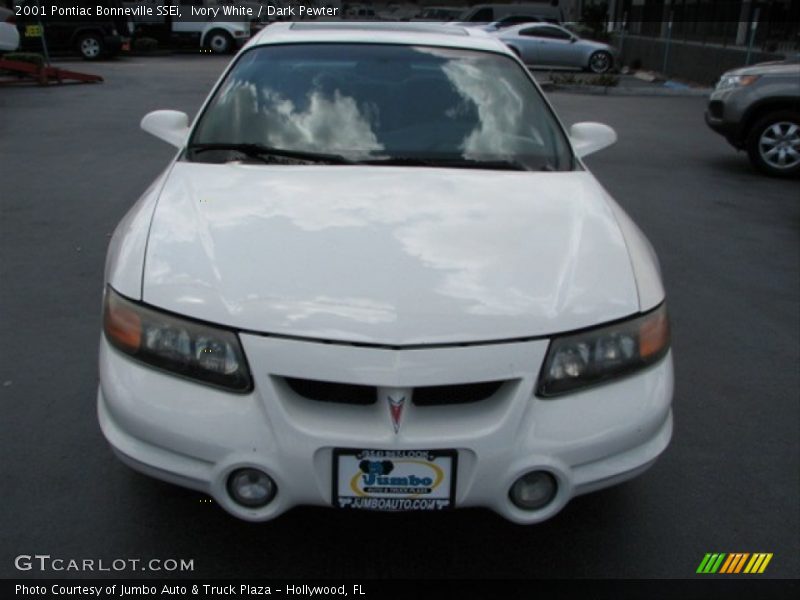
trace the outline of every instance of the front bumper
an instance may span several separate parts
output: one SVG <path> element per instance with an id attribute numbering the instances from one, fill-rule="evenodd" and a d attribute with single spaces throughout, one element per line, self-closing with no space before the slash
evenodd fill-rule
<path id="1" fill-rule="evenodd" d="M 705 113 L 705 119 L 706 123 L 712 130 L 721 135 L 732 145 L 738 148 L 740 145 L 738 137 L 739 129 L 739 124 L 728 122 L 717 115 L 718 111 L 708 108 Z"/>
<path id="2" fill-rule="evenodd" d="M 741 135 L 742 131 L 741 123 L 742 109 L 740 105 L 740 95 L 737 88 L 728 88 L 720 90 L 716 90 L 710 95 L 708 104 L 704 115 L 706 123 L 712 130 L 721 135 L 733 146 L 740 149 L 742 145 Z"/>
<path id="3" fill-rule="evenodd" d="M 549 342 L 539 341 L 480 346 L 398 351 L 240 335 L 255 381 L 255 391 L 245 395 L 231 394 L 156 371 L 130 360 L 101 339 L 98 414 L 103 433 L 121 460 L 146 474 L 210 494 L 223 508 L 238 517 L 256 522 L 270 519 L 297 505 L 331 505 L 333 448 L 458 450 L 455 506 L 484 506 L 517 523 L 535 523 L 555 515 L 572 497 L 629 479 L 649 467 L 669 443 L 672 427 L 673 368 L 671 354 L 645 371 L 603 386 L 545 401 L 532 393 Z M 426 407 L 408 404 L 400 430 L 396 434 L 385 404 L 358 406 L 310 400 L 295 394 L 284 381 L 284 376 L 382 386 L 409 387 L 501 380 L 507 381 L 492 397 L 476 403 Z M 254 467 L 267 472 L 277 482 L 278 494 L 268 506 L 254 510 L 234 503 L 225 489 L 228 475 L 240 467 Z M 538 511 L 522 511 L 509 500 L 508 489 L 521 474 L 538 469 L 549 470 L 560 485 L 554 501 Z"/>

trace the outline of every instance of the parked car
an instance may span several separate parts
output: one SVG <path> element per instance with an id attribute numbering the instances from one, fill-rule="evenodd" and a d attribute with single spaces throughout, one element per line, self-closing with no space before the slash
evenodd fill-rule
<path id="1" fill-rule="evenodd" d="M 503 20 L 508 17 L 534 17 L 530 20 L 535 20 L 559 23 L 563 22 L 563 13 L 559 7 L 541 3 L 533 3 L 521 4 L 482 4 L 474 6 L 468 9 L 459 17 L 458 21 L 466 23 L 487 24 Z"/>
<path id="2" fill-rule="evenodd" d="M 377 15 L 373 7 L 362 5 L 353 5 L 348 8 L 345 15 L 347 19 L 360 20 L 373 20 L 377 19 Z"/>
<path id="3" fill-rule="evenodd" d="M 794 176 L 800 173 L 800 61 L 795 59 L 782 62 L 771 62 L 733 70 L 723 74 L 710 97 L 705 116 L 707 124 L 737 149 L 746 151 L 752 164 L 760 171 L 771 176 Z"/>
<path id="4" fill-rule="evenodd" d="M 487 507 L 517 523 L 535 523 L 555 515 L 572 497 L 629 479 L 647 469 L 668 445 L 672 430 L 673 367 L 665 295 L 655 254 L 643 234 L 588 170 L 582 158 L 616 141 L 615 131 L 599 123 L 578 123 L 566 131 L 528 70 L 505 45 L 483 33 L 434 24 L 275 23 L 251 40 L 225 70 L 191 125 L 186 113 L 158 110 L 143 117 L 142 128 L 178 148 L 178 154 L 117 226 L 107 253 L 99 363 L 98 413 L 101 430 L 121 460 L 144 473 L 210 494 L 220 506 L 239 518 L 264 522 L 297 505 L 325 505 L 345 509 L 434 511 L 469 506 Z"/>
<path id="5" fill-rule="evenodd" d="M 415 20 L 435 21 L 444 22 L 452 21 L 459 18 L 459 16 L 463 13 L 463 9 L 446 6 L 427 6 L 422 9 L 421 14 Z"/>
<path id="6" fill-rule="evenodd" d="M 409 21 L 416 18 L 421 14 L 421 10 L 417 5 L 407 4 L 400 4 L 398 5 L 389 5 L 387 10 L 378 12 L 377 15 L 380 19 L 387 21 Z"/>
<path id="7" fill-rule="evenodd" d="M 45 40 L 48 52 L 78 52 L 85 60 L 97 60 L 104 57 L 113 56 L 122 51 L 130 49 L 130 37 L 133 31 L 133 21 L 124 16 L 104 17 L 95 16 L 96 6 L 123 9 L 122 3 L 118 0 L 19 0 L 16 4 L 23 8 L 17 18 L 17 26 L 21 39 L 20 49 L 26 51 L 42 52 Z M 91 16 L 57 16 L 59 8 L 79 8 L 90 9 Z M 42 20 L 35 11 L 27 12 L 26 8 L 36 7 L 37 4 L 45 9 L 47 18 Z"/>
<path id="8" fill-rule="evenodd" d="M 16 18 L 12 10 L 0 7 L 0 52 L 14 52 L 19 46 L 19 34 L 16 25 Z"/>
<path id="9" fill-rule="evenodd" d="M 199 47 L 207 49 L 216 54 L 231 54 L 243 46 L 251 36 L 250 23 L 246 21 L 234 22 L 211 21 L 198 28 L 192 27 L 190 23 L 173 22 L 173 36 L 180 36 L 184 41 L 194 45 L 199 41 Z"/>
<path id="10" fill-rule="evenodd" d="M 532 23 L 545 22 L 538 18 L 530 16 L 511 15 L 500 20 L 488 24 L 482 27 L 484 30 L 490 32 L 494 32 L 517 25 Z"/>
<path id="11" fill-rule="evenodd" d="M 126 0 L 125 4 L 132 9 L 142 5 L 151 7 L 151 15 L 136 18 L 136 37 L 153 37 L 161 45 L 182 48 L 200 48 L 215 54 L 230 54 L 241 48 L 251 36 L 251 20 L 245 16 L 228 16 L 225 21 L 202 16 L 189 17 L 191 6 L 223 10 L 228 2 L 219 5 L 216 0 Z M 155 10 L 158 6 L 182 11 L 182 18 L 172 18 L 169 14 Z M 238 8 L 250 8 L 258 15 L 259 3 L 233 2 Z M 267 2 L 265 6 L 277 5 L 273 2 Z M 267 14 L 264 10 L 261 17 Z"/>
<path id="12" fill-rule="evenodd" d="M 499 30 L 492 34 L 498 37 L 506 44 L 527 64 L 539 67 L 563 67 L 578 68 L 600 74 L 614 69 L 616 49 L 606 44 L 580 38 L 565 28 L 549 23 L 529 23 Z"/>
<path id="13" fill-rule="evenodd" d="M 216 4 L 222 7 L 226 7 L 245 8 L 250 9 L 251 13 L 247 18 L 240 19 L 239 22 L 249 22 L 249 35 L 254 35 L 272 22 L 287 19 L 283 14 L 287 7 L 283 0 L 216 0 Z M 238 50 L 243 45 L 243 41 L 237 45 L 234 40 L 235 38 L 231 37 L 231 42 L 229 51 Z M 232 19 L 229 25 L 235 25 Z M 245 42 L 247 38 L 243 38 Z"/>

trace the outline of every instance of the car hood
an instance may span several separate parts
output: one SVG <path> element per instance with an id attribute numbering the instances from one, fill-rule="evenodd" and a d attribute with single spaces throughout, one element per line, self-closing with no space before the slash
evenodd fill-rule
<path id="1" fill-rule="evenodd" d="M 153 216 L 145 257 L 143 298 L 146 303 L 185 315 L 246 330 L 313 338 L 394 345 L 464 342 L 538 336 L 580 328 L 634 314 L 638 309 L 637 291 L 625 242 L 600 186 L 588 172 L 541 173 L 431 168 L 336 166 L 278 166 L 176 162 L 167 179 Z"/>
<path id="2" fill-rule="evenodd" d="M 752 66 L 735 69 L 727 72 L 726 75 L 800 75 L 800 63 L 796 62 L 779 61 L 756 64 Z"/>

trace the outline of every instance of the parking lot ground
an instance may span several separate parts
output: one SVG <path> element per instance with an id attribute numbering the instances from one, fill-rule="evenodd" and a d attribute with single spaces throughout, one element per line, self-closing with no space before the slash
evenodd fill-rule
<path id="1" fill-rule="evenodd" d="M 173 150 L 137 128 L 142 115 L 156 108 L 172 108 L 194 113 L 227 61 L 216 57 L 184 56 L 99 62 L 90 69 L 107 79 L 102 85 L 0 89 L 0 453 L 3 507 L 0 511 L 0 577 L 43 576 L 14 570 L 14 556 L 38 553 L 67 558 L 193 558 L 193 577 L 568 577 L 691 578 L 706 552 L 774 552 L 766 577 L 800 577 L 800 355 L 800 243 L 800 196 L 797 182 L 764 178 L 703 123 L 703 98 L 615 97 L 554 94 L 550 97 L 566 124 L 586 120 L 606 122 L 617 130 L 620 142 L 586 161 L 599 179 L 648 235 L 661 259 L 672 322 L 676 374 L 674 438 L 668 450 L 650 471 L 627 484 L 573 500 L 556 518 L 537 526 L 519 528 L 486 511 L 472 509 L 443 514 L 352 514 L 321 508 L 298 508 L 271 523 L 254 524 L 237 521 L 198 494 L 142 477 L 116 461 L 99 431 L 95 413 L 101 284 L 105 251 L 115 224 L 173 155 Z M 122 573 L 158 577 L 167 573 Z"/>

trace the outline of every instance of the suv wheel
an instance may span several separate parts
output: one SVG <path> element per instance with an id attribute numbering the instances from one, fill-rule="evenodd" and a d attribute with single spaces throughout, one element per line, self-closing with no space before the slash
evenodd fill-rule
<path id="1" fill-rule="evenodd" d="M 215 54 L 227 54 L 233 49 L 233 39 L 227 32 L 220 30 L 215 30 L 209 33 L 206 43 L 208 48 Z"/>
<path id="2" fill-rule="evenodd" d="M 77 48 L 81 55 L 86 60 L 97 60 L 102 56 L 104 48 L 103 39 L 98 33 L 88 33 L 80 36 L 78 40 Z"/>
<path id="3" fill-rule="evenodd" d="M 757 121 L 750 131 L 746 142 L 746 146 L 749 157 L 754 166 L 767 175 L 785 177 L 791 176 L 800 173 L 800 113 L 793 111 L 780 111 L 769 114 Z"/>

